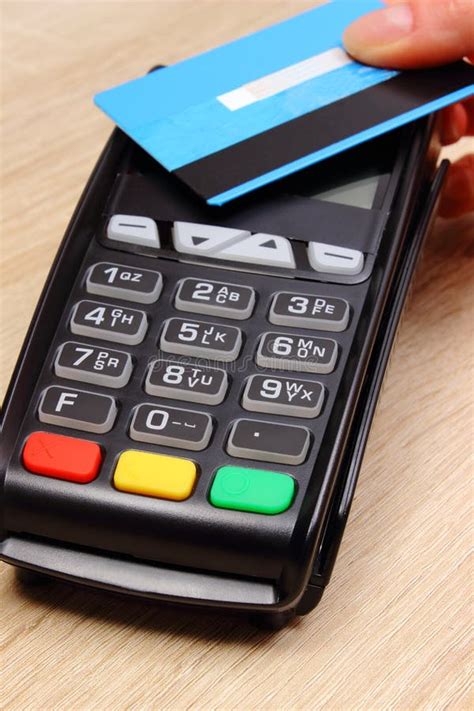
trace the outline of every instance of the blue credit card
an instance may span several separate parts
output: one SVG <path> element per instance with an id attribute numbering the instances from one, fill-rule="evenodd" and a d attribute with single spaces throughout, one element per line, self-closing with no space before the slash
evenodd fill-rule
<path id="1" fill-rule="evenodd" d="M 474 68 L 465 61 L 434 69 L 406 72 L 398 72 L 367 67 L 354 61 L 343 51 L 342 38 L 345 28 L 359 16 L 384 6 L 379 0 L 334 0 L 328 3 L 259 32 L 100 93 L 95 98 L 95 103 L 127 134 L 169 171 L 174 173 L 211 205 L 220 205 L 372 138 L 474 94 Z"/>

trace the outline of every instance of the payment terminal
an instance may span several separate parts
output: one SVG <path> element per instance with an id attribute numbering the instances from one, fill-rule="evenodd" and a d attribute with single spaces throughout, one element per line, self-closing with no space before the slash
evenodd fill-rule
<path id="1" fill-rule="evenodd" d="M 63 239 L 29 329 L 3 405 L 0 462 L 0 558 L 23 569 L 115 592 L 174 603 L 242 611 L 274 629 L 315 608 L 328 582 L 346 522 L 383 376 L 422 242 L 433 217 L 447 165 L 437 168 L 435 121 L 432 115 L 222 207 L 210 207 L 116 128 L 98 162 Z"/>

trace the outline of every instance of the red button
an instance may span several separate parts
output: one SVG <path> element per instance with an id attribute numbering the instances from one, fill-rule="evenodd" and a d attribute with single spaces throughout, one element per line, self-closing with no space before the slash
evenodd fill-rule
<path id="1" fill-rule="evenodd" d="M 87 483 L 95 479 L 99 471 L 102 460 L 102 454 L 99 446 L 92 442 L 72 437 L 42 432 L 34 432 L 28 439 L 23 451 L 23 463 L 26 469 L 33 473 L 78 483 Z"/>

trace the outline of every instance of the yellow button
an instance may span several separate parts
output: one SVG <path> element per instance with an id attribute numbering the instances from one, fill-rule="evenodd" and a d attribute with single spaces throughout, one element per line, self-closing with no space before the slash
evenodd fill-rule
<path id="1" fill-rule="evenodd" d="M 196 466 L 191 460 L 139 451 L 129 450 L 120 455 L 114 474 L 114 485 L 120 491 L 179 501 L 186 499 L 191 495 L 196 478 Z"/>

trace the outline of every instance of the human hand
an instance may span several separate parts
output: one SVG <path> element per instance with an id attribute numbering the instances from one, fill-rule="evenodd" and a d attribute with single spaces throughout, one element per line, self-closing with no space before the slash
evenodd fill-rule
<path id="1" fill-rule="evenodd" d="M 401 69 L 411 69 L 436 66 L 466 58 L 474 62 L 474 0 L 385 0 L 387 7 L 359 18 L 345 31 L 344 40 L 347 51 L 359 61 L 377 66 Z M 444 217 L 454 217 L 474 210 L 474 154 L 464 157 L 451 166 L 440 207 L 440 214 Z M 441 139 L 444 145 L 453 144 L 465 136 L 474 136 L 474 97 L 464 102 L 456 104 L 444 110 L 441 120 Z"/>

